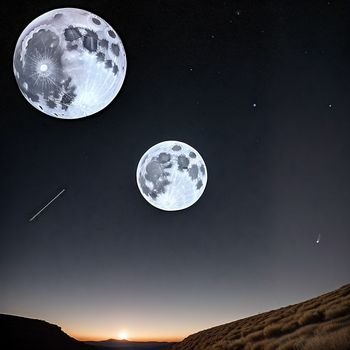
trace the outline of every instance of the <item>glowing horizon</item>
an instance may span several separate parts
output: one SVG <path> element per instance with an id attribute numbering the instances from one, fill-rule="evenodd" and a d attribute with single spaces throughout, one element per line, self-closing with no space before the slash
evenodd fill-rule
<path id="1" fill-rule="evenodd" d="M 0 310 L 4 313 L 35 319 L 39 319 L 59 326 L 66 333 L 77 340 L 86 341 L 100 341 L 110 339 L 118 339 L 120 330 L 127 331 L 127 341 L 156 341 L 177 342 L 197 332 L 259 313 L 272 310 L 282 306 L 306 300 L 320 292 L 311 291 L 297 297 L 284 293 L 279 298 L 273 293 L 261 291 L 259 299 L 247 292 L 243 295 L 240 293 L 228 295 L 218 288 L 217 293 L 197 295 L 196 297 L 172 293 L 170 290 L 162 294 L 162 298 L 156 298 L 152 295 L 142 295 L 138 293 L 120 296 L 116 294 L 109 295 L 90 290 L 86 295 L 74 295 L 71 290 L 56 290 L 44 298 L 38 298 L 36 293 L 23 290 L 17 291 L 16 295 L 11 295 L 12 299 Z M 76 303 L 77 297 L 80 302 Z"/>
<path id="2" fill-rule="evenodd" d="M 147 337 L 136 337 L 138 336 L 132 337 L 128 336 L 128 338 L 126 339 L 121 339 L 117 337 L 112 337 L 107 335 L 103 337 L 103 336 L 90 337 L 88 336 L 71 333 L 67 331 L 64 330 L 65 333 L 79 341 L 104 341 L 110 339 L 112 339 L 120 341 L 137 342 L 147 342 L 151 341 L 160 342 L 179 342 L 188 336 L 180 337 L 160 337 L 156 336 L 152 337 L 153 336 Z"/>
<path id="3" fill-rule="evenodd" d="M 177 342 L 182 340 L 189 335 L 195 332 L 195 330 L 189 330 L 189 334 L 175 334 L 170 332 L 166 333 L 157 332 L 143 331 L 139 329 L 135 331 L 128 329 L 117 331 L 108 330 L 104 331 L 103 330 L 93 331 L 78 331 L 68 328 L 67 328 L 62 325 L 61 327 L 64 332 L 76 339 L 82 341 L 102 341 L 106 340 L 111 339 L 122 341 L 124 340 L 129 341 L 138 341 L 142 342 L 147 341 L 172 342 Z M 121 334 L 125 332 L 125 335 Z"/>
<path id="4" fill-rule="evenodd" d="M 195 330 L 190 330 L 190 333 L 183 335 L 178 335 L 169 333 L 161 335 L 156 335 L 152 336 L 145 332 L 143 333 L 139 331 L 138 334 L 130 330 L 123 329 L 114 333 L 114 335 L 109 332 L 103 332 L 99 333 L 95 332 L 90 332 L 90 335 L 86 335 L 86 333 L 76 332 L 65 327 L 61 327 L 64 332 L 76 339 L 82 341 L 102 341 L 110 339 L 121 341 L 127 341 L 134 342 L 132 341 L 141 342 L 153 341 L 162 342 L 178 342 L 182 340 L 189 335 L 195 332 Z"/>

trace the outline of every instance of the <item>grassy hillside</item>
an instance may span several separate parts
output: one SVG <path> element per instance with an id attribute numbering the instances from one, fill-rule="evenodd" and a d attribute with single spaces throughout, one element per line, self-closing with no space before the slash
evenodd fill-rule
<path id="1" fill-rule="evenodd" d="M 295 305 L 285 307 L 219 326 L 191 335 L 173 348 L 175 350 L 350 350 L 350 284 L 337 290 Z"/>

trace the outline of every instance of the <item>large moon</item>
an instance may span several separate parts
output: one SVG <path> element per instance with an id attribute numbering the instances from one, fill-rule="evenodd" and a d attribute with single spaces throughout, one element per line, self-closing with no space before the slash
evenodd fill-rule
<path id="1" fill-rule="evenodd" d="M 160 209 L 168 211 L 182 210 L 194 204 L 202 195 L 206 186 L 207 180 L 207 170 L 203 159 L 199 153 L 193 148 L 185 143 L 177 141 L 166 141 L 157 144 L 149 149 L 142 157 L 139 162 L 136 173 L 137 182 L 140 192 L 147 201 L 154 206 Z"/>
<path id="2" fill-rule="evenodd" d="M 46 114 L 57 118 L 70 119 L 82 118 L 95 113 L 103 109 L 115 98 L 122 86 L 126 72 L 126 54 L 121 40 L 114 29 L 99 16 L 84 10 L 72 8 L 62 8 L 45 13 L 34 20 L 25 28 L 19 38 L 15 49 L 13 62 L 14 72 L 19 88 L 29 103 Z"/>

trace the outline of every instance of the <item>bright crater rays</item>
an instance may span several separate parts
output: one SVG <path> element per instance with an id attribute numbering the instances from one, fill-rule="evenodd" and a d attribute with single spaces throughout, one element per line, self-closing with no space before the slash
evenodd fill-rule
<path id="1" fill-rule="evenodd" d="M 120 38 L 111 26 L 101 18 L 87 11 L 73 8 L 64 8 L 48 12 L 35 19 L 24 30 L 18 40 L 15 51 L 13 64 L 16 80 L 21 91 L 30 104 L 46 114 L 55 117 L 67 119 L 74 119 L 84 117 L 95 113 L 103 109 L 115 98 L 122 86 L 126 72 L 126 54 Z"/>
<path id="2" fill-rule="evenodd" d="M 48 70 L 48 66 L 46 64 L 42 64 L 40 67 L 41 72 L 46 72 Z"/>
<path id="3" fill-rule="evenodd" d="M 150 148 L 141 158 L 137 168 L 136 176 L 139 189 L 144 198 L 151 204 L 160 209 L 168 211 L 172 211 L 184 209 L 194 204 L 202 195 L 206 186 L 207 180 L 207 170 L 204 161 L 199 153 L 192 147 L 182 142 L 176 141 L 164 141 Z"/>

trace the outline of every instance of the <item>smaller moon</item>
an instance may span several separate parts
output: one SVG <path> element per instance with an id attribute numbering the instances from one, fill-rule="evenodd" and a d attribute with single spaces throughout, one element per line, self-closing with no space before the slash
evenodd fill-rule
<path id="1" fill-rule="evenodd" d="M 150 148 L 141 158 L 138 165 L 136 173 L 137 184 L 142 195 L 150 204 L 162 210 L 169 211 L 181 210 L 189 207 L 195 203 L 202 195 L 206 186 L 207 180 L 207 169 L 204 161 L 199 152 L 189 145 L 185 143 L 177 141 L 164 141 Z"/>

